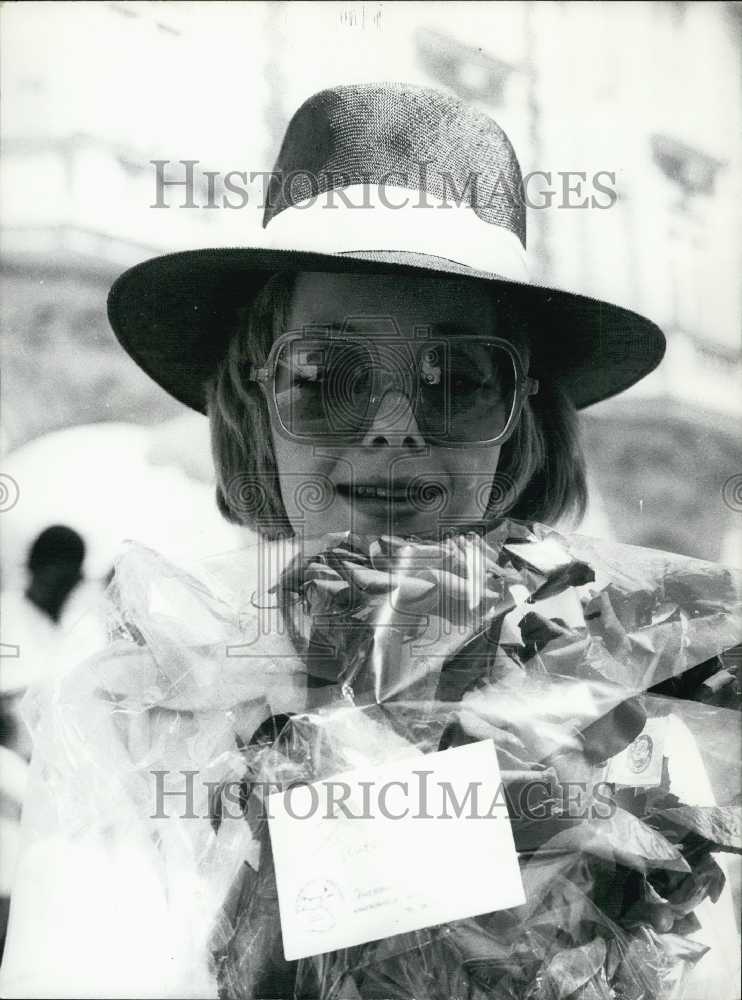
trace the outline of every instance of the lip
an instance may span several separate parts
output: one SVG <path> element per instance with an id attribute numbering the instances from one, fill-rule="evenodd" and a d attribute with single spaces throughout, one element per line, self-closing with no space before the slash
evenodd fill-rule
<path id="1" fill-rule="evenodd" d="M 431 490 L 438 491 L 442 496 L 446 491 L 441 484 L 432 480 L 428 482 L 417 480 L 395 481 L 391 483 L 387 480 L 370 480 L 352 483 L 339 483 L 336 487 L 337 491 L 346 501 L 356 503 L 408 505 L 413 504 L 412 493 L 423 494 Z"/>
<path id="2" fill-rule="evenodd" d="M 391 485 L 386 482 L 370 481 L 361 483 L 341 483 L 336 487 L 339 494 L 349 502 L 358 503 L 389 504 L 409 504 L 409 495 L 408 486 L 395 483 Z"/>

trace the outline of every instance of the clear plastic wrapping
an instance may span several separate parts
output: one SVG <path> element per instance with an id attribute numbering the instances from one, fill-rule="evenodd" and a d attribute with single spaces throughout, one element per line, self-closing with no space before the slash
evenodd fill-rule
<path id="1" fill-rule="evenodd" d="M 303 543 L 267 543 L 187 572 L 134 545 L 121 557 L 110 592 L 109 643 L 55 683 L 30 695 L 25 708 L 35 733 L 34 780 L 24 819 L 28 841 L 18 878 L 49 894 L 60 893 L 59 859 L 83 881 L 77 920 L 36 969 L 23 967 L 34 909 L 22 899 L 12 915 L 5 974 L 10 996 L 45 974 L 88 995 L 185 995 L 242 998 L 571 1000 L 696 1000 L 699 981 L 718 1000 L 732 1000 L 738 940 L 722 859 L 740 852 L 738 713 L 725 707 L 678 701 L 667 693 L 695 672 L 699 684 L 722 669 L 715 658 L 741 643 L 740 580 L 727 568 L 648 550 L 607 544 L 505 519 L 487 531 L 453 532 L 436 540 L 333 535 Z M 493 740 L 527 902 L 511 908 L 286 962 L 269 829 L 263 810 L 265 790 L 324 780 L 356 768 L 429 754 L 483 740 Z M 435 858 L 435 866 L 457 864 L 456 856 Z M 115 879 L 116 906 L 104 880 Z"/>

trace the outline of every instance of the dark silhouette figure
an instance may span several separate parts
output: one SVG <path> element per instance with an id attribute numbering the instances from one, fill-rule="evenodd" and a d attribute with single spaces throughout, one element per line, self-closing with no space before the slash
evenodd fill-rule
<path id="1" fill-rule="evenodd" d="M 25 593 L 26 598 L 55 623 L 59 621 L 65 601 L 82 579 L 81 571 L 85 553 L 85 546 L 82 538 L 76 531 L 64 525 L 53 525 L 41 532 L 31 547 L 28 560 L 30 581 Z"/>

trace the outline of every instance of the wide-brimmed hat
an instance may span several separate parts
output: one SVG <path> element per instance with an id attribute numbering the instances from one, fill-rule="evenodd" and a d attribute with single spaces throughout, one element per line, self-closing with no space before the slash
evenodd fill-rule
<path id="1" fill-rule="evenodd" d="M 531 283 L 526 256 L 526 210 L 520 166 L 507 136 L 490 117 L 453 97 L 418 86 L 385 83 L 334 87 L 314 95 L 299 108 L 289 124 L 268 188 L 263 223 L 270 246 L 198 249 L 156 257 L 127 270 L 111 287 L 107 312 L 117 338 L 136 363 L 176 399 L 197 410 L 205 411 L 205 384 L 223 356 L 240 314 L 274 273 L 307 271 L 457 276 L 485 286 L 497 302 L 526 320 L 531 344 L 531 375 L 558 382 L 579 408 L 624 391 L 655 368 L 663 356 L 666 342 L 660 329 L 647 318 L 613 304 Z"/>

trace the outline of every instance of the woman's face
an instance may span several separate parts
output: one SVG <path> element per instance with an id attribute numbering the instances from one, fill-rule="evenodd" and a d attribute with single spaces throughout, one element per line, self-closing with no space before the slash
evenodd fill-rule
<path id="1" fill-rule="evenodd" d="M 307 444 L 288 439 L 274 423 L 272 433 L 282 499 L 294 530 L 308 538 L 331 531 L 405 535 L 434 533 L 438 527 L 482 519 L 500 452 L 500 445 L 471 448 L 445 448 L 427 443 L 401 385 L 393 381 L 383 395 L 374 422 L 357 444 Z M 492 300 L 482 289 L 466 281 L 412 276 L 303 273 L 296 282 L 288 319 L 288 330 L 305 332 L 308 327 L 333 327 L 342 330 L 352 326 L 354 336 L 368 337 L 377 345 L 392 333 L 392 343 L 400 344 L 420 336 L 420 328 L 444 329 L 448 334 L 506 336 L 498 330 Z M 419 491 L 408 489 L 414 479 Z M 384 348 L 391 357 L 393 348 Z"/>

